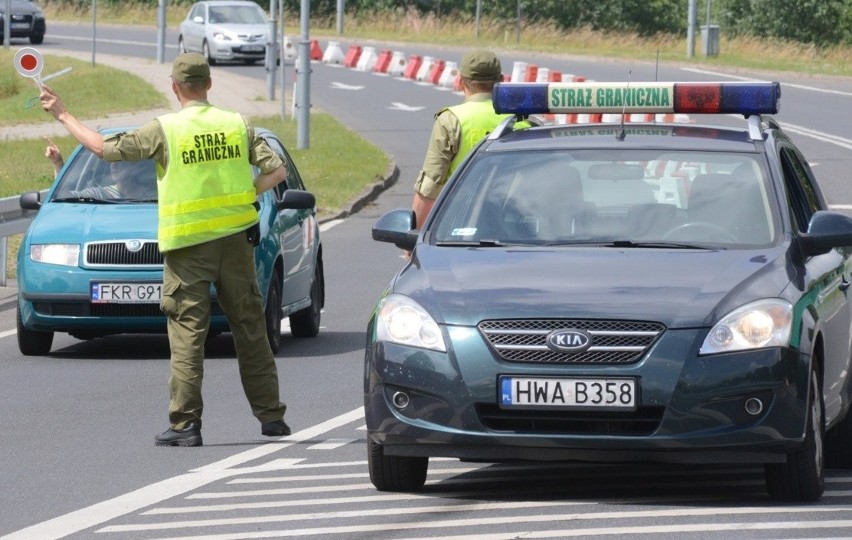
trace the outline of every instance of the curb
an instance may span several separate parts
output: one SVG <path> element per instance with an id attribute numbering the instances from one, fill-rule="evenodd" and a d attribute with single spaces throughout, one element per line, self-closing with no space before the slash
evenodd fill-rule
<path id="1" fill-rule="evenodd" d="M 392 160 L 389 164 L 388 169 L 382 179 L 370 185 L 366 186 L 362 192 L 349 201 L 348 207 L 330 216 L 317 220 L 322 224 L 348 217 L 358 212 L 384 192 L 391 187 L 398 181 L 400 173 L 395 161 Z"/>

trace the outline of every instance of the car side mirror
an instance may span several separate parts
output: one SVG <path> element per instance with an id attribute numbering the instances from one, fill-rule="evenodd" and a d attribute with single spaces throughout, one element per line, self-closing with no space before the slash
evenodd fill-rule
<path id="1" fill-rule="evenodd" d="M 27 192 L 20 195 L 19 202 L 20 207 L 24 210 L 39 210 L 41 206 L 41 194 L 37 191 L 32 192 Z"/>
<path id="2" fill-rule="evenodd" d="M 289 189 L 284 192 L 280 202 L 277 204 L 278 210 L 291 209 L 313 209 L 316 205 L 315 195 L 307 191 L 294 189 Z"/>
<path id="3" fill-rule="evenodd" d="M 416 243 L 419 236 L 419 231 L 416 227 L 416 220 L 415 213 L 409 209 L 397 209 L 384 214 L 374 225 L 372 229 L 372 239 L 378 241 L 392 243 L 401 249 L 408 251 L 412 251 Z"/>
<path id="4" fill-rule="evenodd" d="M 198 24 L 203 24 L 204 22 L 204 18 L 201 16 L 195 16 L 192 20 L 193 23 Z"/>
<path id="5" fill-rule="evenodd" d="M 810 219 L 807 233 L 800 234 L 800 242 L 804 253 L 809 256 L 824 254 L 834 248 L 847 247 L 852 247 L 852 217 L 833 211 L 817 211 Z"/>

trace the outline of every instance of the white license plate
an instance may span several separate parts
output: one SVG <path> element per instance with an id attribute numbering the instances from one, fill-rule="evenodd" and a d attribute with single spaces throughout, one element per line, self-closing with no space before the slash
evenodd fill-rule
<path id="1" fill-rule="evenodd" d="M 159 303 L 162 295 L 162 284 L 154 282 L 93 282 L 91 285 L 90 294 L 92 303 Z"/>
<path id="2" fill-rule="evenodd" d="M 265 46 L 263 45 L 243 45 L 241 49 L 245 52 L 257 52 L 265 50 Z"/>
<path id="3" fill-rule="evenodd" d="M 10 25 L 10 29 L 16 30 L 23 29 L 29 29 L 30 25 L 30 24 L 26 22 L 20 23 L 22 22 L 11 22 Z"/>
<path id="4" fill-rule="evenodd" d="M 632 410 L 636 408 L 637 400 L 637 390 L 635 378 L 537 378 L 506 376 L 500 376 L 499 381 L 499 391 L 498 402 L 501 407 L 600 409 Z"/>

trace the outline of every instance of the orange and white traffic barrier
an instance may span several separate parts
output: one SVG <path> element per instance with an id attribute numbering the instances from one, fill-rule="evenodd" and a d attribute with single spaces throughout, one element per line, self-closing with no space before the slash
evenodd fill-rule
<path id="1" fill-rule="evenodd" d="M 324 54 L 317 40 L 313 39 L 310 43 L 310 59 L 313 61 L 322 61 Z"/>
<path id="2" fill-rule="evenodd" d="M 344 67 L 355 68 L 360 57 L 362 51 L 362 47 L 358 45 L 350 45 L 343 63 Z"/>
<path id="3" fill-rule="evenodd" d="M 340 46 L 339 42 L 334 41 L 330 41 L 323 55 L 322 59 L 323 63 L 335 65 L 342 65 L 345 59 L 344 55 Z"/>
<path id="4" fill-rule="evenodd" d="M 289 60 L 293 60 L 297 58 L 297 52 L 295 47 L 290 37 L 285 36 L 283 42 L 283 58 Z"/>
<path id="5" fill-rule="evenodd" d="M 628 115 L 628 122 L 635 123 L 652 122 L 655 116 L 654 114 L 646 113 L 632 113 Z"/>
<path id="6" fill-rule="evenodd" d="M 423 61 L 423 57 L 419 55 L 411 55 L 408 60 L 403 76 L 404 78 L 414 80 L 418 73 L 420 67 Z"/>
<path id="7" fill-rule="evenodd" d="M 514 61 L 510 81 L 506 82 L 522 82 L 527 69 L 527 63 L 522 61 Z"/>
<path id="8" fill-rule="evenodd" d="M 446 61 L 437 84 L 440 88 L 453 89 L 455 81 L 459 74 L 457 63 L 453 61 Z"/>
<path id="9" fill-rule="evenodd" d="M 407 60 L 403 52 L 399 51 L 394 51 L 387 69 L 386 73 L 391 76 L 398 77 L 402 77 L 407 69 Z"/>
<path id="10" fill-rule="evenodd" d="M 364 47 L 356 64 L 355 69 L 362 71 L 371 71 L 377 60 L 377 54 L 375 48 L 370 46 Z"/>
<path id="11" fill-rule="evenodd" d="M 423 56 L 423 59 L 416 73 L 414 78 L 416 81 L 423 82 L 427 81 L 427 76 L 433 65 L 435 64 L 436 60 L 433 56 Z"/>
<path id="12" fill-rule="evenodd" d="M 373 73 L 387 73 L 393 56 L 392 52 L 388 49 L 383 49 L 385 50 L 380 51 L 378 55 L 375 63 L 373 67 Z"/>
<path id="13" fill-rule="evenodd" d="M 523 78 L 523 82 L 534 82 L 537 80 L 538 66 L 534 64 L 528 64 L 524 73 Z"/>
<path id="14" fill-rule="evenodd" d="M 437 58 L 427 73 L 426 80 L 433 85 L 437 85 L 439 81 L 445 67 L 445 61 Z"/>

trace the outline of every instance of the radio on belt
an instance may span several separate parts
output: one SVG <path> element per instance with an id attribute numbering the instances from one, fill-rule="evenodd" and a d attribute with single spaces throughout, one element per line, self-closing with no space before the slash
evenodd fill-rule
<path id="1" fill-rule="evenodd" d="M 776 82 L 720 82 L 708 83 L 686 82 L 579 82 L 575 83 L 497 83 L 494 87 L 492 97 L 496 113 L 521 115 L 557 113 L 678 113 L 701 114 L 742 114 L 746 116 L 760 114 L 777 114 L 780 106 L 780 84 Z"/>

